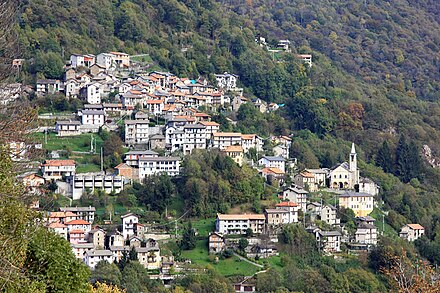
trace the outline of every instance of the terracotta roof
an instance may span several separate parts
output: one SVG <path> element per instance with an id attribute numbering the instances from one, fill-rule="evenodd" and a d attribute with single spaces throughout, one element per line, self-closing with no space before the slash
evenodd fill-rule
<path id="1" fill-rule="evenodd" d="M 242 137 L 242 139 L 254 139 L 256 136 L 256 134 L 243 134 Z"/>
<path id="2" fill-rule="evenodd" d="M 46 180 L 44 178 L 44 177 L 41 176 L 37 174 L 33 173 L 28 175 L 27 175 L 22 178 L 25 180 L 40 179 Z"/>
<path id="3" fill-rule="evenodd" d="M 221 220 L 236 220 L 234 219 L 241 220 L 248 220 L 246 219 L 253 220 L 265 220 L 265 216 L 262 214 L 217 214 L 217 217 Z"/>
<path id="4" fill-rule="evenodd" d="M 195 113 L 194 116 L 197 117 L 209 117 L 211 116 L 205 113 Z"/>
<path id="5" fill-rule="evenodd" d="M 278 168 L 276 168 L 272 167 L 268 168 L 267 167 L 262 169 L 262 172 L 266 174 L 272 174 L 283 175 L 286 173 L 284 172 Z"/>
<path id="6" fill-rule="evenodd" d="M 73 217 L 78 217 L 78 215 L 72 212 L 64 212 L 60 211 L 62 212 L 51 212 L 50 214 L 50 218 L 56 218 Z"/>
<path id="7" fill-rule="evenodd" d="M 78 220 L 73 220 L 66 223 L 66 225 L 91 225 L 90 223 L 84 220 L 80 219 Z"/>
<path id="8" fill-rule="evenodd" d="M 67 228 L 67 226 L 61 223 L 59 223 L 55 222 L 55 223 L 48 224 L 50 225 L 47 227 L 55 229 L 56 228 Z"/>
<path id="9" fill-rule="evenodd" d="M 204 122 L 203 121 L 199 122 L 199 123 L 205 126 L 220 126 L 220 124 L 216 122 L 208 121 L 210 122 Z"/>
<path id="10" fill-rule="evenodd" d="M 215 132 L 217 133 L 213 133 L 213 136 L 221 137 L 226 136 L 237 137 L 241 137 L 242 135 L 241 133 L 229 132 Z"/>
<path id="11" fill-rule="evenodd" d="M 240 146 L 229 146 L 225 148 L 224 151 L 227 152 L 242 152 L 244 151 L 242 147 Z"/>
<path id="12" fill-rule="evenodd" d="M 298 204 L 291 202 L 281 202 L 281 203 L 274 205 L 277 207 L 297 207 L 298 205 Z"/>
<path id="13" fill-rule="evenodd" d="M 187 120 L 188 121 L 195 121 L 195 118 L 190 116 L 178 115 L 177 115 L 173 118 L 182 118 Z"/>
<path id="14" fill-rule="evenodd" d="M 127 53 L 119 52 L 109 52 L 110 54 L 117 55 L 122 55 L 129 56 Z"/>
<path id="15" fill-rule="evenodd" d="M 70 234 L 85 234 L 85 232 L 81 230 L 73 230 L 68 233 Z"/>
<path id="16" fill-rule="evenodd" d="M 165 102 L 162 100 L 147 100 L 146 103 L 149 104 L 161 104 Z"/>
<path id="17" fill-rule="evenodd" d="M 73 160 L 46 160 L 44 164 L 41 165 L 43 166 L 75 166 L 75 161 Z"/>
<path id="18" fill-rule="evenodd" d="M 299 174 L 302 176 L 308 178 L 314 178 L 314 175 L 311 173 L 307 171 L 304 171 Z"/>
<path id="19" fill-rule="evenodd" d="M 425 228 L 419 224 L 407 224 L 407 226 L 414 230 L 421 230 Z"/>
<path id="20" fill-rule="evenodd" d="M 131 169 L 133 168 L 125 163 L 121 163 L 115 167 L 113 168 L 118 169 L 123 169 L 121 168 L 127 169 Z"/>

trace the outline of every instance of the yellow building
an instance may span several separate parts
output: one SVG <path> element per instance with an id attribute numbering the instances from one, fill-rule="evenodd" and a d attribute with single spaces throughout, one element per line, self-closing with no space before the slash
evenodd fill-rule
<path id="1" fill-rule="evenodd" d="M 242 147 L 240 146 L 227 146 L 223 151 L 226 155 L 230 157 L 240 166 L 242 166 L 243 162 L 244 155 L 244 151 Z"/>
<path id="2" fill-rule="evenodd" d="M 374 205 L 374 196 L 370 194 L 365 193 L 353 192 L 347 192 L 340 195 L 339 198 L 339 207 L 349 208 L 354 211 L 356 217 L 364 217 L 368 215 L 373 211 Z"/>

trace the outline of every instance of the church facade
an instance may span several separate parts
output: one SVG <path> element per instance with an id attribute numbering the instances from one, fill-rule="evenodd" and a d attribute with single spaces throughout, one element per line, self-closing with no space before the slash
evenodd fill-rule
<path id="1" fill-rule="evenodd" d="M 337 165 L 330 169 L 329 177 L 330 184 L 330 188 L 337 189 L 355 189 L 355 185 L 359 184 L 360 180 L 359 174 L 359 170 L 357 166 L 357 155 L 354 143 L 352 145 L 351 152 L 349 156 L 349 162 L 345 162 Z"/>

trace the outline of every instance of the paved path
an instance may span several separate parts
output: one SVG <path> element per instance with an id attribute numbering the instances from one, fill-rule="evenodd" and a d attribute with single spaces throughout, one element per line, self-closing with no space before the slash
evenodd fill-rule
<path id="1" fill-rule="evenodd" d="M 264 268 L 264 266 L 257 263 L 253 262 L 246 258 L 234 252 L 233 254 L 238 257 L 238 258 L 251 264 L 260 268 Z"/>

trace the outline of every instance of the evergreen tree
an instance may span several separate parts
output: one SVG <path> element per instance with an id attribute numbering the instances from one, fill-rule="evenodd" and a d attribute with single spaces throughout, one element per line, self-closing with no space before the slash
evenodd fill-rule
<path id="1" fill-rule="evenodd" d="M 376 164 L 381 167 L 384 171 L 388 173 L 392 173 L 393 169 L 394 162 L 392 152 L 390 148 L 389 144 L 387 140 L 385 140 L 382 145 L 378 151 L 376 159 Z"/>
<path id="2" fill-rule="evenodd" d="M 408 144 L 406 140 L 405 136 L 402 135 L 399 141 L 396 151 L 396 175 L 405 183 L 409 182 L 412 178 L 416 178 L 421 179 L 422 163 L 419 150 L 416 144 L 412 142 Z"/>
<path id="3" fill-rule="evenodd" d="M 404 135 L 402 135 L 399 140 L 399 142 L 396 151 L 396 168 L 395 175 L 397 175 L 400 179 L 406 183 L 407 182 L 411 179 L 409 172 L 410 151 L 409 146 Z"/>
<path id="4" fill-rule="evenodd" d="M 130 251 L 129 254 L 128 258 L 130 262 L 131 261 L 135 261 L 138 260 L 138 255 L 136 251 L 134 246 L 133 246 Z"/>
<path id="5" fill-rule="evenodd" d="M 190 221 L 186 227 L 185 227 L 181 243 L 181 249 L 184 250 L 191 250 L 195 248 L 196 244 L 196 237 L 195 232 L 192 226 L 192 224 Z"/>

